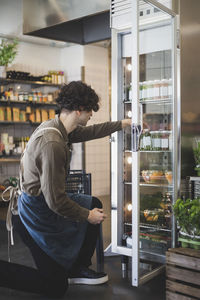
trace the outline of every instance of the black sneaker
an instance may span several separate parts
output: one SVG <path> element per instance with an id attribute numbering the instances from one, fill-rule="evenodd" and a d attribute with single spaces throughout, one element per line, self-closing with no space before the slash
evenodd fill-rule
<path id="1" fill-rule="evenodd" d="M 108 281 L 108 276 L 106 273 L 102 272 L 96 272 L 86 267 L 80 267 L 80 269 L 75 271 L 71 271 L 69 274 L 68 283 L 71 284 L 82 284 L 93 285 L 97 285 L 102 284 Z"/>

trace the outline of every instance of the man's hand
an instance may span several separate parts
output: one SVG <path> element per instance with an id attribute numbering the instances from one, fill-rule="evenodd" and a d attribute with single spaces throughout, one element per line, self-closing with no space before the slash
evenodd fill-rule
<path id="1" fill-rule="evenodd" d="M 107 215 L 103 213 L 103 209 L 95 208 L 89 211 L 88 222 L 92 224 L 99 224 L 104 221 L 104 220 L 107 216 Z"/>
<path id="2" fill-rule="evenodd" d="M 122 128 L 130 127 L 132 123 L 132 120 L 130 119 L 125 119 L 121 121 L 122 123 Z"/>
<path id="3" fill-rule="evenodd" d="M 122 128 L 130 127 L 132 124 L 132 120 L 130 119 L 124 119 L 120 122 L 122 122 Z M 143 129 L 150 129 L 150 128 L 146 122 L 143 122 Z"/>

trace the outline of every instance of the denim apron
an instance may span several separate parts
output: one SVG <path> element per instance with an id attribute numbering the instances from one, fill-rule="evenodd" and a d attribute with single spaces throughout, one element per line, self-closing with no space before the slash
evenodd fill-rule
<path id="1" fill-rule="evenodd" d="M 83 243 L 85 236 L 88 222 L 86 221 L 82 222 L 72 221 L 68 218 L 58 215 L 49 208 L 42 193 L 38 196 L 32 196 L 27 194 L 23 191 L 21 165 L 20 163 L 20 187 L 21 193 L 18 198 L 18 213 L 22 222 L 31 236 L 41 249 L 61 265 L 65 267 L 66 270 L 69 270 L 71 266 L 75 261 L 78 256 L 79 251 Z M 69 193 L 68 196 L 79 205 L 90 210 L 92 202 L 92 196 L 83 194 L 73 194 Z M 61 132 L 57 128 L 51 127 L 44 127 L 33 133 L 29 142 L 34 140 L 40 132 L 45 132 L 52 129 L 62 136 Z M 26 148 L 22 155 L 23 156 L 26 150 Z"/>
<path id="2" fill-rule="evenodd" d="M 27 230 L 34 240 L 43 251 L 68 270 L 76 259 L 84 239 L 88 222 L 86 221 L 82 222 L 72 221 L 53 212 L 48 206 L 43 195 L 42 194 L 36 197 L 27 195 L 26 193 L 22 192 L 18 199 L 18 212 L 21 219 Z M 67 195 L 79 205 L 90 210 L 92 201 L 92 197 L 84 194 L 70 194 Z"/>

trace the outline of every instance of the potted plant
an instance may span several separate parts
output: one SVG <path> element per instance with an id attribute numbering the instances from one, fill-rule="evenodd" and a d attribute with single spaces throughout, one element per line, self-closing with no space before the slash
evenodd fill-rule
<path id="1" fill-rule="evenodd" d="M 180 230 L 179 235 L 180 233 L 179 240 L 183 246 L 181 247 L 189 247 L 197 249 L 200 249 L 200 199 L 187 199 L 185 200 L 181 199 L 177 199 L 177 200 L 173 207 L 175 217 L 176 217 Z"/>
<path id="2" fill-rule="evenodd" d="M 195 141 L 196 139 L 196 147 L 194 148 L 193 149 L 194 156 L 196 165 L 195 170 L 197 171 L 197 175 L 200 176 L 200 140 L 199 142 L 196 138 Z"/>
<path id="3" fill-rule="evenodd" d="M 13 61 L 17 53 L 17 48 L 18 42 L 17 40 L 9 41 L 2 39 L 1 43 L 0 44 L 0 77 L 6 77 L 6 68 L 10 62 L 11 63 Z"/>

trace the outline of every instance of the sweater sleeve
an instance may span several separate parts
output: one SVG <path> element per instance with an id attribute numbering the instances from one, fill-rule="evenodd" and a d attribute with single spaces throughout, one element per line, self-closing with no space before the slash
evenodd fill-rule
<path id="1" fill-rule="evenodd" d="M 116 121 L 114 122 L 107 122 L 93 125 L 89 126 L 80 126 L 80 125 L 73 131 L 69 134 L 69 139 L 70 143 L 75 143 L 87 141 L 104 137 L 109 135 L 116 131 L 118 131 L 122 129 L 122 125 L 121 121 Z"/>
<path id="2" fill-rule="evenodd" d="M 73 220 L 79 221 L 83 221 L 87 220 L 89 214 L 89 210 L 82 207 L 68 197 L 65 190 L 65 181 L 66 171 L 65 173 L 66 156 L 65 149 L 57 142 L 49 142 L 44 145 L 41 151 L 39 156 L 36 161 L 37 167 L 39 171 L 41 187 L 41 190 L 49 207 L 53 211 L 58 214 L 69 218 Z"/>

